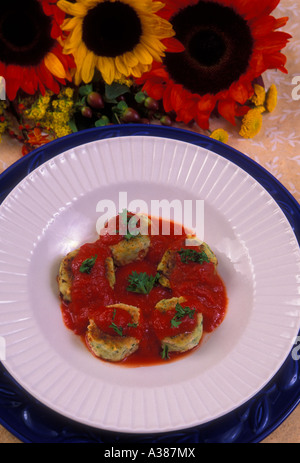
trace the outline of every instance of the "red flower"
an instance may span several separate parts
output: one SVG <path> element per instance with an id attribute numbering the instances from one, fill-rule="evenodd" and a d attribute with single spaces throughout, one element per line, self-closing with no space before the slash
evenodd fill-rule
<path id="1" fill-rule="evenodd" d="M 60 42 L 62 32 L 60 26 L 64 18 L 64 13 L 58 8 L 53 0 L 28 0 L 24 2 L 20 0 L 11 0 L 0 7 L 0 76 L 4 77 L 6 82 L 6 92 L 9 99 L 14 100 L 20 88 L 27 94 L 33 94 L 38 90 L 44 95 L 47 88 L 57 94 L 60 89 L 59 84 L 66 84 L 66 80 L 71 81 L 71 70 L 74 66 L 73 58 L 63 54 Z"/>
<path id="2" fill-rule="evenodd" d="M 245 104 L 253 94 L 253 81 L 268 69 L 278 69 L 286 74 L 286 57 L 281 51 L 286 45 L 291 35 L 277 30 L 286 24 L 288 17 L 277 19 L 270 15 L 280 0 L 166 0 L 166 5 L 161 14 L 172 23 L 178 39 L 183 43 L 185 50 L 180 53 L 167 54 L 162 64 L 156 62 L 150 71 L 144 74 L 137 82 L 150 97 L 163 100 L 165 111 L 175 111 L 178 120 L 186 123 L 195 120 L 202 129 L 209 129 L 209 118 L 214 110 L 234 125 L 235 117 L 244 115 L 249 110 Z"/>
<path id="3" fill-rule="evenodd" d="M 40 128 L 35 127 L 35 128 L 28 133 L 28 143 L 32 146 L 37 147 L 42 146 L 50 141 L 49 135 L 45 134 L 46 135 L 42 134 L 42 133 Z"/>

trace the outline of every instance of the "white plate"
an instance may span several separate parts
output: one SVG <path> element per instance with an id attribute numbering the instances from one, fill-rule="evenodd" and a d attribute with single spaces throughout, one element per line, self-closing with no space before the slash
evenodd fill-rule
<path id="1" fill-rule="evenodd" d="M 50 160 L 31 173 L 13 190 L 0 207 L 0 336 L 6 341 L 6 359 L 3 364 L 18 383 L 42 403 L 63 415 L 84 424 L 113 431 L 136 433 L 162 432 L 187 428 L 213 420 L 240 406 L 262 389 L 278 370 L 289 354 L 299 330 L 300 256 L 298 244 L 286 217 L 269 194 L 249 175 L 233 163 L 210 151 L 181 141 L 149 137 L 135 136 L 96 141 L 70 150 Z M 217 254 L 219 261 L 219 272 L 226 285 L 229 299 L 228 312 L 223 324 L 192 354 L 176 362 L 159 366 L 128 368 L 101 362 L 93 357 L 78 338 L 64 326 L 59 305 L 56 278 L 59 262 L 66 253 L 83 242 L 96 240 L 97 204 L 101 199 L 110 199 L 118 203 L 119 191 L 128 193 L 128 201 L 139 199 L 149 202 L 154 199 L 203 199 L 205 203 L 205 239 Z"/>

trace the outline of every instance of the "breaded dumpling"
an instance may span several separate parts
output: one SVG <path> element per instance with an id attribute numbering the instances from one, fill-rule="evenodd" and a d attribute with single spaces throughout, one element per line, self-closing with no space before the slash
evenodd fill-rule
<path id="1" fill-rule="evenodd" d="M 203 241 L 199 240 L 197 237 L 191 236 L 187 236 L 187 239 L 189 243 L 189 245 L 193 243 L 194 246 L 195 244 L 195 249 L 199 251 L 200 252 L 204 252 L 207 256 L 210 262 L 212 262 L 215 266 L 215 268 L 218 264 L 218 261 L 216 256 L 211 249 L 208 244 Z"/>
<path id="2" fill-rule="evenodd" d="M 114 289 L 115 283 L 116 283 L 115 268 L 113 259 L 111 257 L 107 257 L 105 261 L 105 275 L 108 281 L 111 288 Z"/>
<path id="3" fill-rule="evenodd" d="M 117 266 L 123 266 L 130 263 L 135 261 L 142 260 L 147 254 L 149 250 L 150 244 L 150 237 L 147 235 L 137 235 L 137 236 L 130 239 L 131 240 L 124 239 L 115 245 L 110 246 L 114 263 Z"/>
<path id="4" fill-rule="evenodd" d="M 71 302 L 71 291 L 73 280 L 72 266 L 72 262 L 76 255 L 78 254 L 79 250 L 76 250 L 69 253 L 65 256 L 61 262 L 57 278 L 58 285 L 60 294 L 62 298 L 65 302 Z"/>
<path id="5" fill-rule="evenodd" d="M 93 353 L 98 357 L 113 362 L 118 362 L 126 358 L 132 354 L 138 349 L 140 340 L 137 338 L 132 336 L 112 335 L 104 332 L 97 326 L 94 320 L 90 320 L 86 335 L 86 341 Z M 132 324 L 138 326 L 140 322 L 140 309 L 136 307 L 124 304 L 115 304 L 106 307 L 109 309 L 122 309 L 128 312 L 131 316 Z"/>
<path id="6" fill-rule="evenodd" d="M 64 302 L 72 302 L 71 292 L 72 288 L 73 281 L 72 264 L 73 259 L 78 255 L 79 249 L 71 252 L 66 255 L 61 262 L 58 274 L 57 279 L 60 295 Z M 114 289 L 115 281 L 116 281 L 115 274 L 115 268 L 113 259 L 109 256 L 105 261 L 105 274 L 111 288 Z"/>
<path id="7" fill-rule="evenodd" d="M 188 351 L 192 349 L 198 345 L 202 337 L 203 333 L 203 315 L 200 313 L 195 313 L 196 321 L 196 327 L 190 332 L 183 332 L 178 334 L 174 336 L 168 336 L 164 337 L 161 341 L 161 346 L 164 352 L 165 348 L 169 352 L 184 352 Z M 184 297 L 178 297 L 180 298 L 173 297 L 175 298 L 161 300 L 160 302 L 156 304 L 155 309 L 163 313 L 172 310 L 176 308 L 177 304 L 182 304 L 186 301 Z"/>
<path id="8" fill-rule="evenodd" d="M 170 288 L 170 283 L 169 279 L 176 265 L 176 261 L 178 252 L 178 250 L 174 249 L 168 249 L 164 254 L 157 268 L 158 272 L 160 272 L 161 276 L 159 281 L 162 286 Z M 204 252 L 206 254 L 208 261 L 213 263 L 216 269 L 218 263 L 217 258 L 210 248 L 206 243 L 201 241 L 194 237 L 187 237 L 190 241 L 190 246 L 193 242 L 193 250 L 194 250 L 200 253 Z"/>

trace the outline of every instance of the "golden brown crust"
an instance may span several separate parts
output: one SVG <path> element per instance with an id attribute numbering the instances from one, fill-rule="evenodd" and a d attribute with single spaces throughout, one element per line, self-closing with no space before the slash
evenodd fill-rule
<path id="1" fill-rule="evenodd" d="M 86 336 L 86 340 L 88 345 L 92 351 L 97 357 L 114 362 L 118 362 L 128 357 L 138 349 L 139 345 L 139 341 L 137 338 L 130 336 L 112 336 L 100 330 L 93 320 L 90 320 Z M 131 314 L 133 323 L 138 324 L 140 319 L 140 309 L 136 307 L 120 303 L 108 306 L 108 308 L 120 308 L 127 311 Z"/>
<path id="2" fill-rule="evenodd" d="M 57 278 L 58 285 L 61 298 L 66 302 L 71 302 L 72 300 L 71 295 L 71 291 L 73 280 L 72 266 L 72 262 L 76 255 L 78 254 L 79 250 L 75 250 L 67 254 L 61 262 Z"/>
<path id="3" fill-rule="evenodd" d="M 150 237 L 147 235 L 139 235 L 129 240 L 124 239 L 115 245 L 110 247 L 112 254 L 113 259 L 116 266 L 123 266 L 129 263 L 136 261 L 142 260 L 147 254 L 149 250 L 150 244 Z"/>

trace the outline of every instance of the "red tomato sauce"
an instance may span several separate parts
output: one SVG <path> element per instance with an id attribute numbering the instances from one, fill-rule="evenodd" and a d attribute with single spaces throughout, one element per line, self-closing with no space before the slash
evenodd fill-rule
<path id="1" fill-rule="evenodd" d="M 72 263 L 73 283 L 71 292 L 72 302 L 68 303 L 62 302 L 61 308 L 64 322 L 67 328 L 83 338 L 91 318 L 101 330 L 110 335 L 119 335 L 111 328 L 112 322 L 123 330 L 122 335 L 133 336 L 140 340 L 139 348 L 136 352 L 121 362 L 122 365 L 137 366 L 151 365 L 166 362 L 162 357 L 161 340 L 166 336 L 173 336 L 185 332 L 191 332 L 196 328 L 197 313 L 202 313 L 204 334 L 214 331 L 222 322 L 226 314 L 227 304 L 226 288 L 213 263 L 182 262 L 180 254 L 176 252 L 176 265 L 169 278 L 171 288 L 164 287 L 157 282 L 149 294 L 141 294 L 128 291 L 128 278 L 134 272 L 155 276 L 157 272 L 157 267 L 167 249 L 171 248 L 175 250 L 188 249 L 185 245 L 186 235 L 182 227 L 180 236 L 173 222 L 170 222 L 170 235 L 162 235 L 162 226 L 164 222 L 160 219 L 157 223 L 159 227 L 159 234 L 150 235 L 151 243 L 147 255 L 140 261 L 136 261 L 115 269 L 116 281 L 114 289 L 111 288 L 105 274 L 105 259 L 111 256 L 110 246 L 119 242 L 123 237 L 117 234 L 113 235 L 109 234 L 103 235 L 95 242 L 82 245 Z M 186 299 L 183 305 L 188 307 L 195 312 L 195 317 L 184 316 L 179 326 L 172 326 L 171 321 L 176 315 L 175 309 L 163 314 L 153 308 L 161 300 L 181 296 Z M 122 303 L 140 308 L 141 318 L 138 327 L 131 325 L 131 317 L 129 313 L 121 309 L 114 310 L 106 306 Z M 97 255 L 95 263 L 89 273 L 81 273 L 80 268 L 84 261 Z M 170 361 L 189 353 L 170 353 Z"/>

